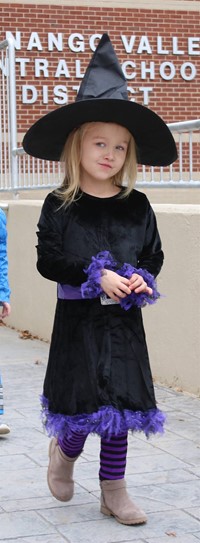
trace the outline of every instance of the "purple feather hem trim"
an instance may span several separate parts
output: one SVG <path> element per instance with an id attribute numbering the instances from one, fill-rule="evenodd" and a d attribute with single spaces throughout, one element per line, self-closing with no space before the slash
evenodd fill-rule
<path id="1" fill-rule="evenodd" d="M 163 412 L 156 408 L 150 409 L 146 412 L 138 411 L 135 412 L 127 409 L 120 411 L 111 406 L 103 406 L 96 412 L 89 414 L 84 414 L 71 416 L 63 415 L 59 413 L 56 414 L 48 410 L 48 400 L 42 394 L 41 398 L 42 412 L 42 422 L 49 436 L 63 436 L 67 434 L 69 436 L 74 432 L 78 432 L 84 435 L 88 435 L 90 433 L 96 433 L 101 437 L 109 439 L 111 436 L 125 433 L 129 430 L 133 432 L 144 432 L 147 438 L 152 434 L 163 433 L 166 416 Z"/>
<path id="2" fill-rule="evenodd" d="M 160 296 L 160 294 L 157 290 L 156 282 L 154 276 L 146 270 L 141 268 L 136 268 L 125 262 L 120 269 L 109 252 L 110 251 L 103 251 L 92 257 L 92 261 L 88 268 L 84 270 L 88 275 L 88 280 L 81 285 L 81 292 L 82 298 L 89 298 L 89 299 L 97 297 L 104 293 L 100 285 L 102 270 L 107 269 L 114 271 L 123 277 L 130 278 L 135 273 L 141 275 L 147 284 L 153 291 L 151 296 L 144 292 L 136 294 L 133 290 L 131 294 L 120 300 L 121 307 L 126 310 L 130 309 L 133 305 L 141 308 L 148 304 L 154 304 Z"/>

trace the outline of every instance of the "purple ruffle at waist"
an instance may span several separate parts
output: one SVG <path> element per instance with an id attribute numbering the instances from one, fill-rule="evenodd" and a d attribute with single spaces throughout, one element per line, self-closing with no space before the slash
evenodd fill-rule
<path id="1" fill-rule="evenodd" d="M 74 287 L 70 285 L 66 284 L 58 284 L 57 289 L 57 293 L 58 299 L 62 299 L 75 300 L 82 299 L 81 288 L 82 287 Z"/>

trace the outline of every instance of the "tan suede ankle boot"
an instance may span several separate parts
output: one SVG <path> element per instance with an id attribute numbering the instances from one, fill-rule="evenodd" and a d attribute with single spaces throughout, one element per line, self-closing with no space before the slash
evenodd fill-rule
<path id="1" fill-rule="evenodd" d="M 124 479 L 120 479 L 118 480 L 105 480 L 100 483 L 101 489 L 101 512 L 108 516 L 114 516 L 118 522 L 124 524 L 128 525 L 141 524 L 146 522 L 147 518 L 143 510 L 142 510 L 137 506 L 133 503 L 128 494 L 126 488 L 126 484 Z"/>
<path id="2" fill-rule="evenodd" d="M 49 488 L 53 496 L 57 499 L 61 501 L 69 501 L 73 497 L 74 491 L 74 482 L 72 477 L 73 475 L 74 463 L 78 457 L 74 458 L 70 458 L 63 453 L 59 446 L 56 438 L 53 438 L 50 443 L 49 450 L 49 463 L 47 475 L 47 480 Z"/>

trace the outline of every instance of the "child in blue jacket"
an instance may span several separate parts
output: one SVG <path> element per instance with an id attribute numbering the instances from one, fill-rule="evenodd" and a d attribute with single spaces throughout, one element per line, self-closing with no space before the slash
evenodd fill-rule
<path id="1" fill-rule="evenodd" d="M 6 218 L 5 214 L 0 207 L 0 304 L 2 307 L 2 312 L 0 318 L 4 318 L 9 315 L 11 310 L 10 301 L 10 291 L 8 277 L 8 269 L 7 246 L 7 239 Z M 2 386 L 1 375 L 0 376 L 0 415 L 4 414 L 3 403 L 3 390 Z M 10 431 L 9 427 L 5 424 L 0 424 L 0 436 L 9 433 Z"/>

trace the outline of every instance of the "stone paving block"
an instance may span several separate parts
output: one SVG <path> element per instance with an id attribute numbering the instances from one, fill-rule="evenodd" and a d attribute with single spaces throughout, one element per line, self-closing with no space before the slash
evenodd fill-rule
<path id="1" fill-rule="evenodd" d="M 138 532 L 139 527 L 133 526 L 135 527 L 126 526 L 121 525 L 113 519 L 103 519 L 101 520 L 91 521 L 87 521 L 79 523 L 73 523 L 68 526 L 64 525 L 61 525 L 57 527 L 60 533 L 67 537 L 70 543 L 109 543 L 112 541 L 115 543 L 122 543 L 124 540 L 126 543 L 133 542 L 135 543 L 141 540 L 140 535 Z M 145 541 L 143 537 L 142 542 Z"/>
<path id="2" fill-rule="evenodd" d="M 89 478 L 89 477 L 98 479 L 99 465 L 99 461 L 92 461 L 88 463 L 82 463 L 78 462 L 75 464 L 74 477 L 76 481 L 81 483 L 85 478 Z"/>
<path id="3" fill-rule="evenodd" d="M 100 505 L 99 500 L 96 499 L 95 503 L 88 503 L 83 505 L 79 504 L 80 505 L 75 505 L 71 502 L 64 507 L 60 508 L 50 509 L 44 509 L 46 510 L 41 509 L 38 511 L 42 518 L 48 522 L 53 524 L 55 526 L 63 525 L 65 524 L 68 526 L 74 523 L 80 523 L 84 521 L 89 521 L 102 520 L 102 515 L 100 512 Z"/>
<path id="4" fill-rule="evenodd" d="M 36 497 L 24 499 L 10 500 L 4 501 L 3 508 L 4 512 L 25 511 L 30 511 L 43 509 L 43 510 L 47 509 L 51 510 L 57 508 L 66 508 L 66 503 L 59 501 L 52 497 L 48 490 L 48 496 L 44 497 Z M 75 484 L 75 494 L 72 502 L 73 506 L 77 506 L 85 504 L 96 503 L 98 504 L 98 497 L 90 493 L 86 492 L 82 489 L 77 489 Z"/>
<path id="5" fill-rule="evenodd" d="M 11 471 L 18 470 L 32 468 L 34 468 L 35 464 L 36 463 L 27 456 L 28 455 L 21 454 L 18 454 L 14 455 L 1 455 L 0 458 L 0 473 L 4 473 L 6 471 L 13 472 Z"/>
<path id="6" fill-rule="evenodd" d="M 23 428 L 12 429 L 12 431 L 9 435 L 4 441 L 3 448 L 2 446 L 1 454 L 27 454 L 32 453 L 41 449 L 44 448 L 44 451 L 48 451 L 47 446 L 46 436 L 42 433 L 30 427 L 25 429 Z M 46 452 L 46 456 L 48 457 L 48 452 Z"/>
<path id="7" fill-rule="evenodd" d="M 138 456 L 133 463 L 128 461 L 127 468 L 126 472 L 129 477 L 130 474 L 139 473 L 148 474 L 148 472 L 152 472 L 156 471 L 157 472 L 170 469 L 188 469 L 188 464 L 183 461 L 178 459 L 167 453 L 161 451 L 157 451 L 155 455 L 146 455 L 145 458 Z"/>
<path id="8" fill-rule="evenodd" d="M 195 536 L 191 534 L 183 535 L 177 537 L 175 534 L 174 536 L 172 531 L 171 536 L 169 531 L 169 535 L 167 535 L 158 539 L 157 537 L 153 538 L 147 538 L 145 541 L 145 543 L 169 543 L 174 541 L 174 543 L 197 543 L 198 540 L 196 534 Z"/>
<path id="9" fill-rule="evenodd" d="M 191 415 L 196 417 L 200 417 L 199 408 L 199 398 L 195 396 L 193 396 L 188 393 L 177 393 L 173 390 L 171 394 L 167 395 L 164 399 L 164 391 L 162 391 L 162 387 L 159 391 L 157 387 L 156 393 L 157 399 L 160 397 L 162 403 L 169 407 L 173 404 L 173 411 L 180 410 Z"/>
<path id="10" fill-rule="evenodd" d="M 36 458 L 37 460 L 37 454 L 39 459 L 42 453 L 43 455 L 43 448 L 44 450 L 43 442 L 40 442 L 40 438 L 36 443 L 32 443 L 32 446 L 26 447 L 26 441 L 21 443 L 21 446 L 18 440 L 17 442 L 13 441 L 11 443 L 11 435 L 10 435 L 3 447 L 1 452 L 1 446 L 0 449 L 0 457 L 3 455 L 11 455 L 22 454 L 33 459 Z M 35 464 L 38 464 L 38 466 L 40 466 L 39 462 L 37 463 L 35 460 Z M 44 467 L 42 463 L 41 467 Z M 46 452 L 46 456 L 47 458 L 47 454 Z"/>
<path id="11" fill-rule="evenodd" d="M 20 338 L 20 333 L 5 326 L 1 331 L 1 368 L 2 364 L 6 364 L 7 359 L 11 360 L 24 361 L 22 360 L 28 361 L 35 357 L 36 353 L 41 360 L 41 355 L 46 359 L 49 349 L 49 343 L 38 340 L 34 340 L 28 339 L 24 340 Z"/>
<path id="12" fill-rule="evenodd" d="M 137 487 L 137 496 L 144 497 L 160 501 L 169 505 L 179 508 L 186 508 L 198 506 L 200 502 L 200 480 L 196 480 L 198 481 L 193 481 L 191 486 L 190 482 L 169 484 L 169 483 L 162 485 L 158 485 L 150 487 L 149 486 Z"/>
<path id="13" fill-rule="evenodd" d="M 46 535 L 38 536 L 34 535 L 33 537 L 17 538 L 17 540 L 16 539 L 3 539 L 3 540 L 0 538 L 1 543 L 16 543 L 16 540 L 17 542 L 18 543 L 69 543 L 69 540 L 68 540 L 60 535 Z"/>
<path id="14" fill-rule="evenodd" d="M 159 453 L 159 451 L 154 445 L 154 443 L 147 439 L 144 447 L 144 442 L 136 436 L 129 435 L 128 442 L 128 455 L 129 459 L 132 458 L 134 459 L 135 457 L 152 455 L 158 453 Z"/>
<path id="15" fill-rule="evenodd" d="M 200 523 L 182 511 L 177 510 L 175 511 L 166 511 L 164 515 L 161 513 L 154 513 L 150 515 L 146 525 L 136 526 L 127 526 L 117 523 L 115 519 L 111 518 L 95 521 L 75 522 L 68 525 L 58 525 L 57 528 L 59 532 L 68 538 L 71 543 L 86 543 L 95 541 L 95 543 L 109 543 L 113 540 L 117 543 L 133 541 L 139 539 L 146 541 L 147 537 L 157 538 L 157 543 L 160 543 L 160 538 L 167 534 L 167 532 L 171 532 L 175 531 L 179 537 L 188 533 L 198 532 Z"/>
<path id="16" fill-rule="evenodd" d="M 186 439 L 183 437 L 179 436 L 173 432 L 169 431 L 164 433 L 164 435 L 160 436 L 154 436 L 152 445 L 157 449 L 163 450 L 172 454 L 177 451 L 178 453 L 182 450 L 183 452 L 187 452 L 190 447 L 190 445 L 192 449 L 193 443 L 190 439 Z M 200 456 L 200 437 L 197 433 L 195 440 L 195 447 L 199 450 L 199 454 Z"/>
<path id="17" fill-rule="evenodd" d="M 200 478 L 200 465 L 199 467 L 195 467 L 191 466 L 190 471 L 199 478 Z"/>
<path id="18" fill-rule="evenodd" d="M 165 470 L 157 472 L 154 472 L 146 474 L 140 473 L 142 474 L 129 474 L 127 481 L 127 487 L 133 487 L 145 485 L 156 485 L 162 483 L 176 483 L 188 481 L 193 481 L 198 480 L 198 476 L 191 472 L 187 470 L 183 469 L 173 469 L 169 470 Z"/>
<path id="19" fill-rule="evenodd" d="M 156 450 L 159 449 L 166 452 L 170 453 L 172 455 L 190 463 L 194 463 L 195 459 L 196 459 L 198 465 L 200 461 L 200 439 L 198 435 L 199 441 L 194 442 L 189 439 L 185 439 L 181 437 L 174 435 L 174 438 L 171 434 L 166 437 L 165 435 L 162 439 L 155 441 Z"/>
<path id="20" fill-rule="evenodd" d="M 160 543 L 160 539 L 167 534 L 169 541 L 169 536 L 171 542 L 171 538 L 169 534 L 174 532 L 176 534 L 176 538 L 185 536 L 187 533 L 195 535 L 195 532 L 199 531 L 200 524 L 197 520 L 192 518 L 183 511 L 178 509 L 171 511 L 166 511 L 164 515 L 161 513 L 155 513 L 148 515 L 149 522 L 147 524 L 143 529 L 144 537 L 146 539 L 151 537 L 155 537 L 159 538 L 157 543 Z M 176 542 L 176 539 L 173 540 Z"/>
<path id="21" fill-rule="evenodd" d="M 95 495 L 99 493 L 99 481 L 97 477 L 93 478 L 85 478 L 81 480 L 79 478 L 79 486 L 80 486 L 86 491 L 90 493 L 92 492 Z M 77 480 L 78 482 L 78 477 Z"/>
<path id="22" fill-rule="evenodd" d="M 32 536 L 54 534 L 55 530 L 53 526 L 46 522 L 35 512 L 15 512 L 11 513 L 0 513 L 0 540 L 3 539 L 16 538 L 27 536 Z"/>
<path id="23" fill-rule="evenodd" d="M 89 460 L 95 460 L 99 457 L 100 451 L 100 440 L 99 436 L 95 435 L 89 435 L 86 440 L 84 447 L 84 452 L 81 454 Z"/>
<path id="24" fill-rule="evenodd" d="M 48 496 L 49 492 L 46 482 L 46 469 L 42 468 L 34 467 L 34 468 L 23 470 L 13 470 L 12 474 L 8 471 L 4 471 L 4 476 L 0 480 L 0 488 L 1 504 L 4 500 L 8 500 L 11 498 L 15 500 L 22 498 L 27 498 L 44 496 Z"/>
<path id="25" fill-rule="evenodd" d="M 199 442 L 200 419 L 199 417 L 194 417 L 191 415 L 182 411 L 177 409 L 177 410 L 172 413 L 168 414 L 168 418 L 170 429 L 170 431 L 174 432 L 178 435 L 188 439 L 191 439 L 195 441 Z"/>
<path id="26" fill-rule="evenodd" d="M 185 509 L 185 511 L 189 513 L 191 515 L 198 519 L 200 522 L 200 506 L 196 507 L 193 507 Z"/>

